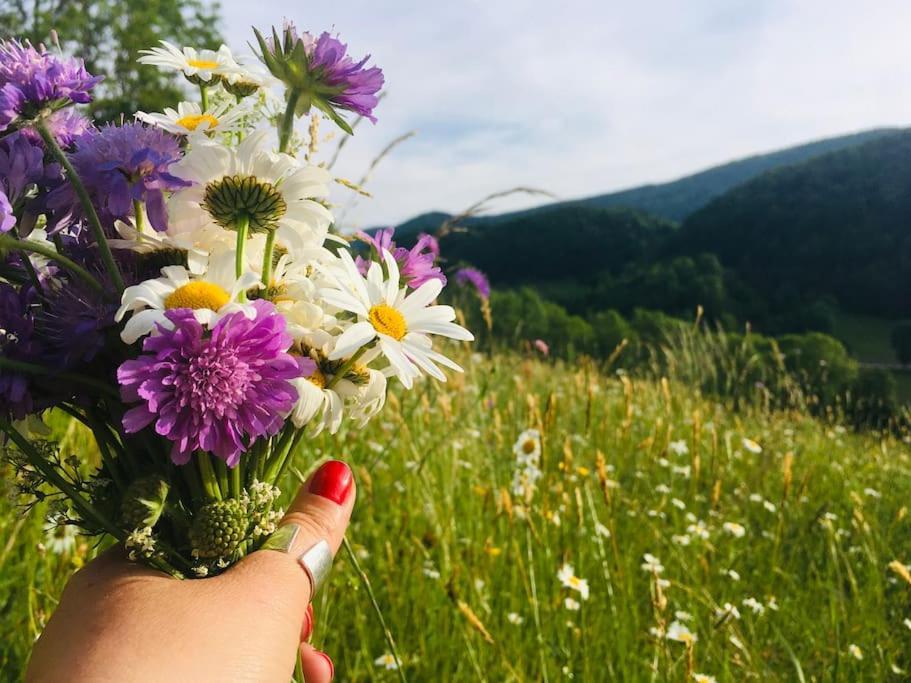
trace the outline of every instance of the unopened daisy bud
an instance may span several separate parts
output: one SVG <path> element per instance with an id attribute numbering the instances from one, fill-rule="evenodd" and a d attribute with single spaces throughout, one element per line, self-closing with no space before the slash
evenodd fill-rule
<path id="1" fill-rule="evenodd" d="M 242 502 L 236 499 L 230 499 L 205 505 L 194 517 L 190 533 L 190 540 L 194 557 L 219 558 L 231 555 L 245 538 L 248 525 L 247 512 Z"/>
<path id="2" fill-rule="evenodd" d="M 126 528 L 131 529 L 146 527 L 154 527 L 161 515 L 169 492 L 169 484 L 160 477 L 154 475 L 141 478 L 131 483 L 125 491 L 121 504 L 121 518 Z"/>

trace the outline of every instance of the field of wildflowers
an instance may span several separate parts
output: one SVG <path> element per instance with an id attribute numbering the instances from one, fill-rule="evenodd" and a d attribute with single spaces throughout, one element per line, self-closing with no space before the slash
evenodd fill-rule
<path id="1" fill-rule="evenodd" d="M 899 437 L 849 431 L 835 419 L 822 422 L 799 411 L 779 412 L 742 406 L 737 410 L 676 380 L 632 378 L 615 369 L 607 374 L 584 362 L 556 364 L 514 353 L 485 355 L 451 348 L 467 372 L 444 384 L 422 381 L 411 392 L 391 392 L 387 411 L 358 439 L 319 437 L 302 445 L 289 476 L 304 476 L 322 457 L 339 456 L 354 464 L 360 495 L 349 537 L 354 558 L 369 582 L 403 662 L 400 673 L 357 569 L 343 552 L 329 586 L 317 599 L 315 643 L 332 654 L 340 680 L 422 680 L 744 681 L 906 680 L 911 673 L 911 541 L 907 505 L 911 492 L 909 446 Z M 0 516 L 0 600 L 7 636 L 0 645 L 0 668 L 10 680 L 20 677 L 32 643 L 54 608 L 67 577 L 97 551 L 89 542 L 59 531 L 45 532 L 40 514 L 22 514 L 8 471 Z M 88 450 L 91 439 L 77 424 L 60 419 L 52 425 L 62 438 L 62 453 Z"/>

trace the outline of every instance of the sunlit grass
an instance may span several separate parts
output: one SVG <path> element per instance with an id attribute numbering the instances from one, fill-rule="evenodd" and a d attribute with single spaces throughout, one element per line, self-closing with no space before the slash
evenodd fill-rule
<path id="1" fill-rule="evenodd" d="M 412 680 L 633 680 L 683 681 L 698 672 L 720 680 L 900 680 L 911 670 L 911 586 L 888 564 L 911 561 L 911 530 L 905 506 L 911 492 L 908 445 L 892 437 L 852 433 L 835 423 L 821 423 L 801 413 L 771 413 L 744 407 L 737 412 L 680 384 L 603 375 L 585 365 L 553 365 L 509 355 L 462 356 L 467 372 L 442 385 L 427 381 L 411 392 L 393 394 L 386 409 L 365 432 L 316 439 L 296 461 L 304 474 L 320 457 L 341 457 L 355 465 L 360 495 L 349 537 L 372 584 Z M 53 608 L 68 574 L 92 551 L 84 542 L 71 554 L 57 555 L 39 548 L 45 537 L 38 509 L 26 517 L 6 499 L 0 512 L 4 541 L 0 549 L 0 597 L 5 629 L 0 651 L 1 670 L 17 679 L 32 642 Z M 341 680 L 392 680 L 395 674 L 376 663 L 388 650 L 361 584 L 342 554 L 330 585 L 318 598 L 315 643 L 331 653 Z M 543 434 L 542 477 L 533 496 L 521 500 L 510 492 L 516 461 L 511 448 L 520 431 L 534 427 Z M 590 586 L 590 598 L 562 586 L 556 575 L 565 562 Z M 53 426 L 71 451 L 86 449 L 86 436 L 61 421 Z M 646 552 L 658 559 L 664 570 L 644 569 Z M 579 610 L 567 608 L 567 597 L 579 603 Z"/>

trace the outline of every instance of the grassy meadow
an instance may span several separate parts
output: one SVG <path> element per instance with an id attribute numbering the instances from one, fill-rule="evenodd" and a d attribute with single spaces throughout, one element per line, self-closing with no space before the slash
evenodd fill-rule
<path id="1" fill-rule="evenodd" d="M 848 431 L 835 418 L 823 423 L 804 414 L 726 405 L 674 380 L 630 378 L 614 370 L 606 374 L 586 363 L 558 364 L 513 354 L 487 356 L 462 352 L 466 373 L 445 384 L 426 381 L 407 394 L 393 392 L 385 410 L 364 432 L 314 439 L 297 456 L 302 476 L 322 457 L 342 457 L 354 465 L 360 489 L 349 538 L 398 646 L 409 681 L 685 681 L 689 680 L 762 681 L 907 680 L 911 673 L 911 578 L 902 562 L 911 562 L 909 445 L 896 437 Z M 5 636 L 0 643 L 0 668 L 11 681 L 20 678 L 31 644 L 52 612 L 67 577 L 94 553 L 89 543 L 58 555 L 44 533 L 40 507 L 27 514 L 7 495 L 0 506 L 0 602 Z M 358 575 L 342 552 L 329 587 L 317 598 L 315 644 L 332 654 L 339 680 L 397 680 L 382 660 L 389 649 Z M 513 443 L 529 427 L 542 433 L 541 477 L 534 492 L 522 497 L 510 493 L 516 462 Z M 54 423 L 67 452 L 90 449 L 86 435 L 73 425 Z M 588 599 L 557 579 L 564 563 L 589 585 Z"/>

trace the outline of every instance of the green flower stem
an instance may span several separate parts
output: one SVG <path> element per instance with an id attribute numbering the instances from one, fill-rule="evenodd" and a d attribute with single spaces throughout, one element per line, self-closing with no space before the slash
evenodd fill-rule
<path id="1" fill-rule="evenodd" d="M 26 271 L 36 291 L 41 298 L 45 299 L 44 289 L 39 279 L 36 271 L 28 255 L 24 252 L 20 252 L 19 254 L 23 267 Z M 18 230 L 14 230 L 15 238 L 19 238 Z"/>
<path id="2" fill-rule="evenodd" d="M 206 451 L 198 451 L 196 455 L 203 488 L 208 498 L 217 501 L 222 500 L 221 490 L 209 455 Z"/>
<path id="3" fill-rule="evenodd" d="M 277 475 L 287 453 L 295 434 L 293 427 L 286 427 L 284 431 L 275 444 L 266 464 L 262 481 L 275 485 L 277 479 Z"/>
<path id="4" fill-rule="evenodd" d="M 207 86 L 201 82 L 199 86 L 201 102 L 201 108 L 204 113 L 208 110 L 208 99 Z"/>
<path id="5" fill-rule="evenodd" d="M 243 273 L 245 265 L 244 254 L 248 234 L 249 222 L 249 217 L 241 217 L 238 221 L 234 228 L 237 234 L 235 258 L 235 277 L 240 278 Z M 246 298 L 246 292 L 241 292 L 238 297 L 243 302 Z"/>
<path id="6" fill-rule="evenodd" d="M 215 457 L 215 470 L 218 482 L 219 489 L 221 493 L 221 497 L 225 499 L 229 498 L 229 479 L 228 470 L 225 462 L 222 458 Z"/>
<path id="7" fill-rule="evenodd" d="M 301 92 L 297 89 L 290 89 L 287 93 L 287 102 L 285 111 L 279 129 L 279 152 L 286 153 L 289 145 L 294 124 L 295 111 Z"/>
<path id="8" fill-rule="evenodd" d="M 347 373 L 367 350 L 366 347 L 361 347 L 346 361 L 343 364 L 333 376 L 329 383 L 326 385 L 326 389 L 332 389 Z"/>
<path id="9" fill-rule="evenodd" d="M 48 128 L 44 120 L 39 120 L 34 126 L 43 140 L 47 149 L 56 160 L 63 166 L 66 171 L 68 182 L 73 186 L 88 221 L 96 243 L 101 253 L 102 259 L 119 295 L 124 290 L 124 282 L 119 269 L 114 259 L 96 211 L 92 203 L 87 191 L 78 174 Z"/>
<path id="10" fill-rule="evenodd" d="M 142 202 L 134 199 L 133 204 L 136 231 L 140 234 L 143 233 L 145 225 L 145 216 Z"/>
<path id="11" fill-rule="evenodd" d="M 32 375 L 50 377 L 57 379 L 69 381 L 80 384 L 86 387 L 91 387 L 103 393 L 119 399 L 119 394 L 111 387 L 105 383 L 92 377 L 70 372 L 56 372 L 54 369 L 22 361 L 7 358 L 0 356 L 0 367 Z"/>
<path id="12" fill-rule="evenodd" d="M 267 233 L 266 242 L 262 266 L 262 282 L 264 286 L 268 287 L 271 281 L 273 265 L 273 259 L 276 231 L 270 229 Z"/>
<path id="13" fill-rule="evenodd" d="M 101 294 L 106 295 L 105 289 L 99 281 L 86 270 L 73 261 L 47 246 L 25 240 L 19 240 L 7 235 L 0 235 L 0 248 L 6 248 L 22 252 L 30 252 L 39 254 L 55 261 Z"/>
<path id="14" fill-rule="evenodd" d="M 243 458 L 240 463 L 239 461 L 234 467 L 229 469 L 230 497 L 239 499 L 241 497 L 242 487 L 242 471 L 241 473 Z"/>
<path id="15" fill-rule="evenodd" d="M 291 463 L 293 459 L 293 456 L 303 438 L 305 433 L 304 429 L 300 429 L 295 431 L 291 442 L 278 467 L 272 483 L 276 485 L 280 481 L 282 476 L 287 468 Z"/>

